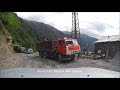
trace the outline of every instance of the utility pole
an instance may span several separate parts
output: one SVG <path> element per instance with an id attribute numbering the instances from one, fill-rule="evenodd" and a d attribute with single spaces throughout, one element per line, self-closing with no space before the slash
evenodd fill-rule
<path id="1" fill-rule="evenodd" d="M 78 42 L 79 45 L 80 43 L 80 30 L 79 25 L 78 12 L 72 12 L 72 26 L 71 37 L 77 40 Z M 80 55 L 81 54 L 78 54 L 78 59 Z"/>
<path id="2" fill-rule="evenodd" d="M 72 26 L 71 37 L 78 40 L 79 37 L 80 39 L 80 30 L 79 25 L 78 12 L 72 12 Z"/>

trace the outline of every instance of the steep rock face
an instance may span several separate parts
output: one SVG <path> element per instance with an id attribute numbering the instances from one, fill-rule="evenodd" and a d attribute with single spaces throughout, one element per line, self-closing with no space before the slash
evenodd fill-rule
<path id="1" fill-rule="evenodd" d="M 17 61 L 13 61 L 16 60 L 16 57 L 13 51 L 13 47 L 12 40 L 11 36 L 5 27 L 1 20 L 0 21 L 0 67 L 4 67 L 2 68 L 7 67 L 5 68 L 9 67 L 10 63 L 12 63 L 10 64 L 14 66 L 16 62 Z M 9 62 L 9 66 L 8 64 Z"/>
<path id="2" fill-rule="evenodd" d="M 0 55 L 3 55 L 3 57 L 8 56 L 9 57 L 12 53 L 12 44 L 11 41 L 12 43 L 11 37 L 12 36 L 8 33 L 1 20 L 0 21 Z"/>

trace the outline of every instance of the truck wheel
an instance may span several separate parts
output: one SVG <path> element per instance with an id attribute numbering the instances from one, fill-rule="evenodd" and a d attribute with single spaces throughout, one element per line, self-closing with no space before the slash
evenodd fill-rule
<path id="1" fill-rule="evenodd" d="M 47 53 L 45 52 L 43 52 L 43 58 L 47 59 Z"/>
<path id="2" fill-rule="evenodd" d="M 57 61 L 61 63 L 62 61 L 62 56 L 59 54 L 57 54 Z"/>
<path id="3" fill-rule="evenodd" d="M 74 60 L 75 59 L 75 55 L 72 55 L 71 58 L 71 60 Z"/>
<path id="4" fill-rule="evenodd" d="M 80 54 L 78 54 L 78 60 L 80 58 Z"/>
<path id="5" fill-rule="evenodd" d="M 39 52 L 39 55 L 42 59 L 43 57 L 43 56 L 42 52 Z"/>

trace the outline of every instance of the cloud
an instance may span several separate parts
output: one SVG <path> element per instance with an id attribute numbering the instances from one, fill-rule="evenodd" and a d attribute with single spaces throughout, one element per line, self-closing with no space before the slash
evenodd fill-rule
<path id="1" fill-rule="evenodd" d="M 42 16 L 30 16 L 26 18 L 28 20 L 37 21 L 40 22 L 38 21 L 42 22 L 46 22 L 45 17 L 41 15 Z"/>
<path id="2" fill-rule="evenodd" d="M 100 33 L 103 33 L 105 30 L 110 28 L 110 29 L 114 28 L 114 26 L 101 22 L 93 22 L 88 24 L 91 24 L 87 26 L 89 30 L 90 29 L 95 30 Z"/>
<path id="3" fill-rule="evenodd" d="M 103 35 L 99 33 L 94 30 L 90 30 L 86 28 L 81 28 L 80 31 L 80 33 L 82 33 L 93 37 L 98 38 L 102 36 Z"/>

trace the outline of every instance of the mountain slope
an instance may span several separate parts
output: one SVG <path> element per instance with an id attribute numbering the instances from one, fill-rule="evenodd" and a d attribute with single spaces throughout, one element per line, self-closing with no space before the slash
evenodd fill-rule
<path id="1" fill-rule="evenodd" d="M 54 40 L 52 39 L 64 38 L 66 35 L 65 34 L 54 27 L 50 25 L 40 22 L 30 21 L 24 20 L 24 23 L 28 24 L 28 26 L 34 29 L 34 31 L 35 29 L 37 33 L 42 33 L 44 37 L 47 37 L 45 38 L 52 40 L 50 39 Z"/>

